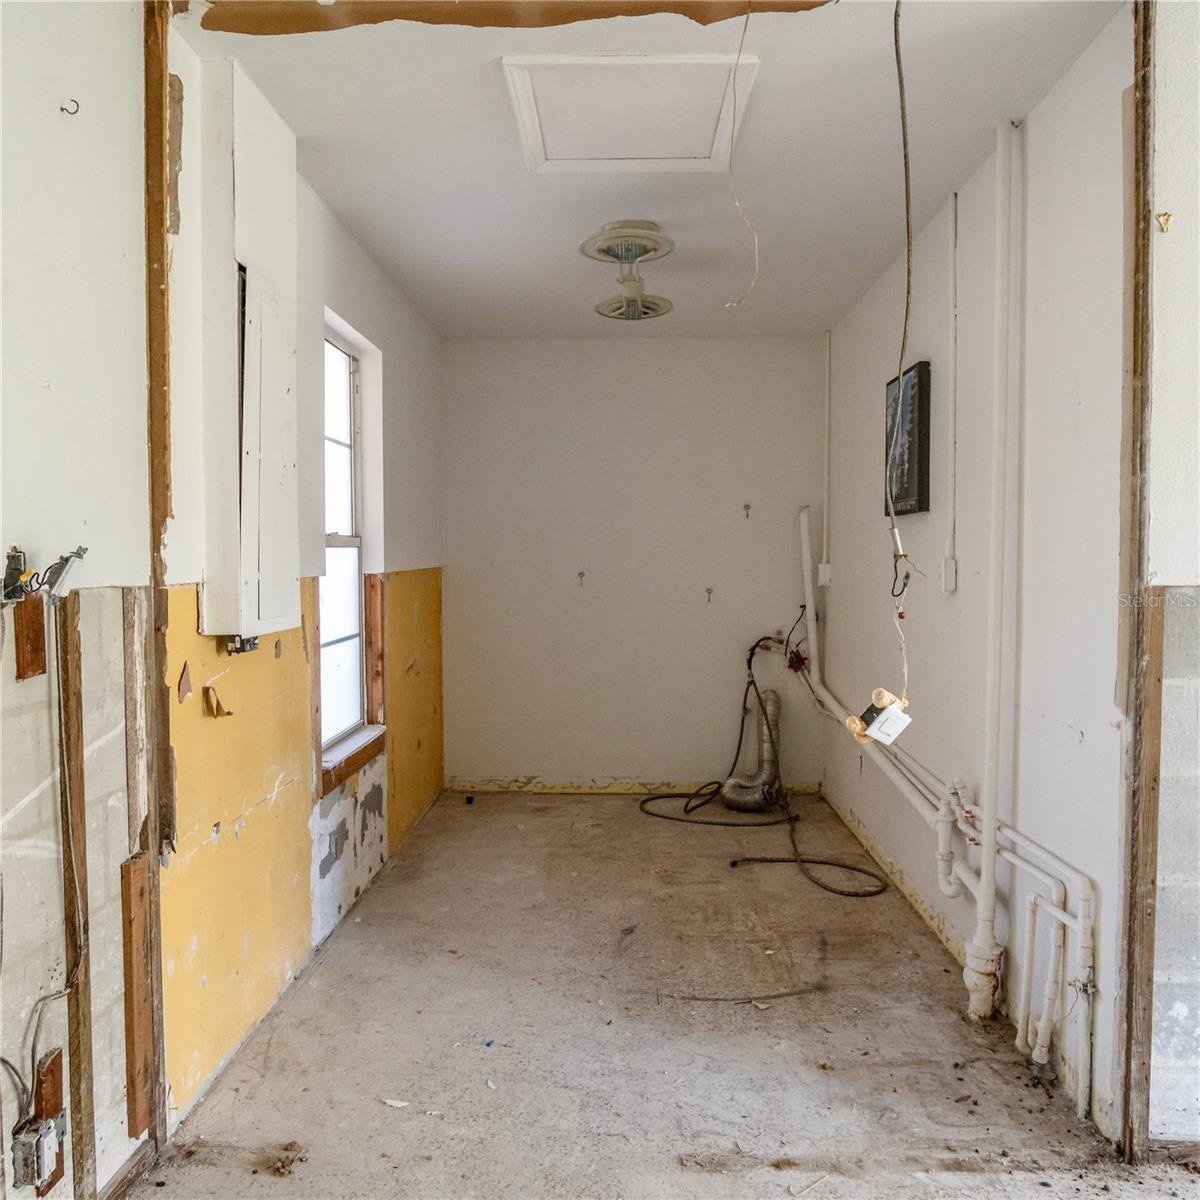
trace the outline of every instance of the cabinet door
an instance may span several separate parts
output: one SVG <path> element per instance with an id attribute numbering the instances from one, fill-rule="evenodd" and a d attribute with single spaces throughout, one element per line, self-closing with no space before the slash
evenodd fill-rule
<path id="1" fill-rule="evenodd" d="M 299 604 L 296 451 L 295 338 L 289 314 L 253 269 L 246 276 L 244 363 L 241 423 L 241 634 L 252 635 L 294 627 L 300 624 Z"/>

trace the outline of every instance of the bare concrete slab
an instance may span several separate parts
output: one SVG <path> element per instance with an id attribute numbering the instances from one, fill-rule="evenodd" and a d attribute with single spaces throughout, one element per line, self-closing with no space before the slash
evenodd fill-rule
<path id="1" fill-rule="evenodd" d="M 178 1133 L 167 1159 L 138 1186 L 136 1197 L 270 1197 L 538 1200 L 806 1197 L 1166 1197 L 1196 1194 L 1196 1179 L 1171 1166 L 1125 1169 L 1093 1131 L 1076 1123 L 1069 1102 L 1034 1084 L 1011 1046 L 1009 1027 L 979 1028 L 965 1022 L 959 970 L 897 891 L 861 901 L 820 892 L 788 866 L 728 866 L 734 855 L 784 853 L 785 832 L 694 828 L 648 819 L 628 797 L 480 796 L 474 805 L 447 793 L 231 1063 Z M 805 848 L 870 861 L 827 805 L 813 798 L 801 804 Z M 798 996 L 755 1004 L 706 1002 L 676 997 L 764 995 L 791 990 Z"/>

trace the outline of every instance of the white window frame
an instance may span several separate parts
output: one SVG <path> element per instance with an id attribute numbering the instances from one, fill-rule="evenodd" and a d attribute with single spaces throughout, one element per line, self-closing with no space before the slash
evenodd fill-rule
<path id="1" fill-rule="evenodd" d="M 360 679 L 359 718 L 357 722 L 322 742 L 322 753 L 358 733 L 369 725 L 367 709 L 367 647 L 361 516 L 362 511 L 361 448 L 361 366 L 356 348 L 334 330 L 326 325 L 323 341 L 346 355 L 350 359 L 351 489 L 351 535 L 325 532 L 325 547 L 355 547 L 358 551 L 358 636 L 360 643 Z M 335 645 L 356 635 L 328 642 L 319 638 L 318 657 L 327 645 Z M 325 431 L 323 415 L 323 441 L 333 441 Z M 322 513 L 326 496 L 322 493 Z M 323 681 L 321 703 L 324 710 Z"/>

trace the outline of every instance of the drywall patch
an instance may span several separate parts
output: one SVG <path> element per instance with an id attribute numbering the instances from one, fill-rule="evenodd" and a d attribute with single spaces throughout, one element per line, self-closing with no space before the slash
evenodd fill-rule
<path id="1" fill-rule="evenodd" d="M 324 856 L 318 864 L 318 873 L 322 879 L 326 877 L 341 858 L 349 838 L 349 832 L 346 820 L 342 818 L 338 823 L 327 842 L 327 849 Z"/>
<path id="2" fill-rule="evenodd" d="M 369 818 L 373 815 L 381 819 L 385 819 L 384 808 L 385 801 L 383 783 L 375 783 L 362 797 L 360 817 L 360 840 L 365 844 L 369 822 Z"/>

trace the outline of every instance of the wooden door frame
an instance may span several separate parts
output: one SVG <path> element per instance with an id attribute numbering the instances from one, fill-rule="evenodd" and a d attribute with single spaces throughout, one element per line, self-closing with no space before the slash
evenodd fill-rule
<path id="1" fill-rule="evenodd" d="M 1154 24 L 1156 0 L 1134 0 L 1134 29 L 1132 251 L 1131 433 L 1128 472 L 1132 543 L 1131 601 L 1132 607 L 1128 709 L 1133 731 L 1128 754 L 1124 913 L 1123 918 L 1124 968 L 1122 1008 L 1122 1098 L 1121 1151 L 1127 1163 L 1145 1162 L 1151 1148 L 1149 1114 L 1158 838 L 1159 777 L 1165 588 L 1148 586 L 1148 508 L 1146 499 L 1151 391 L 1151 247 L 1154 105 Z"/>

